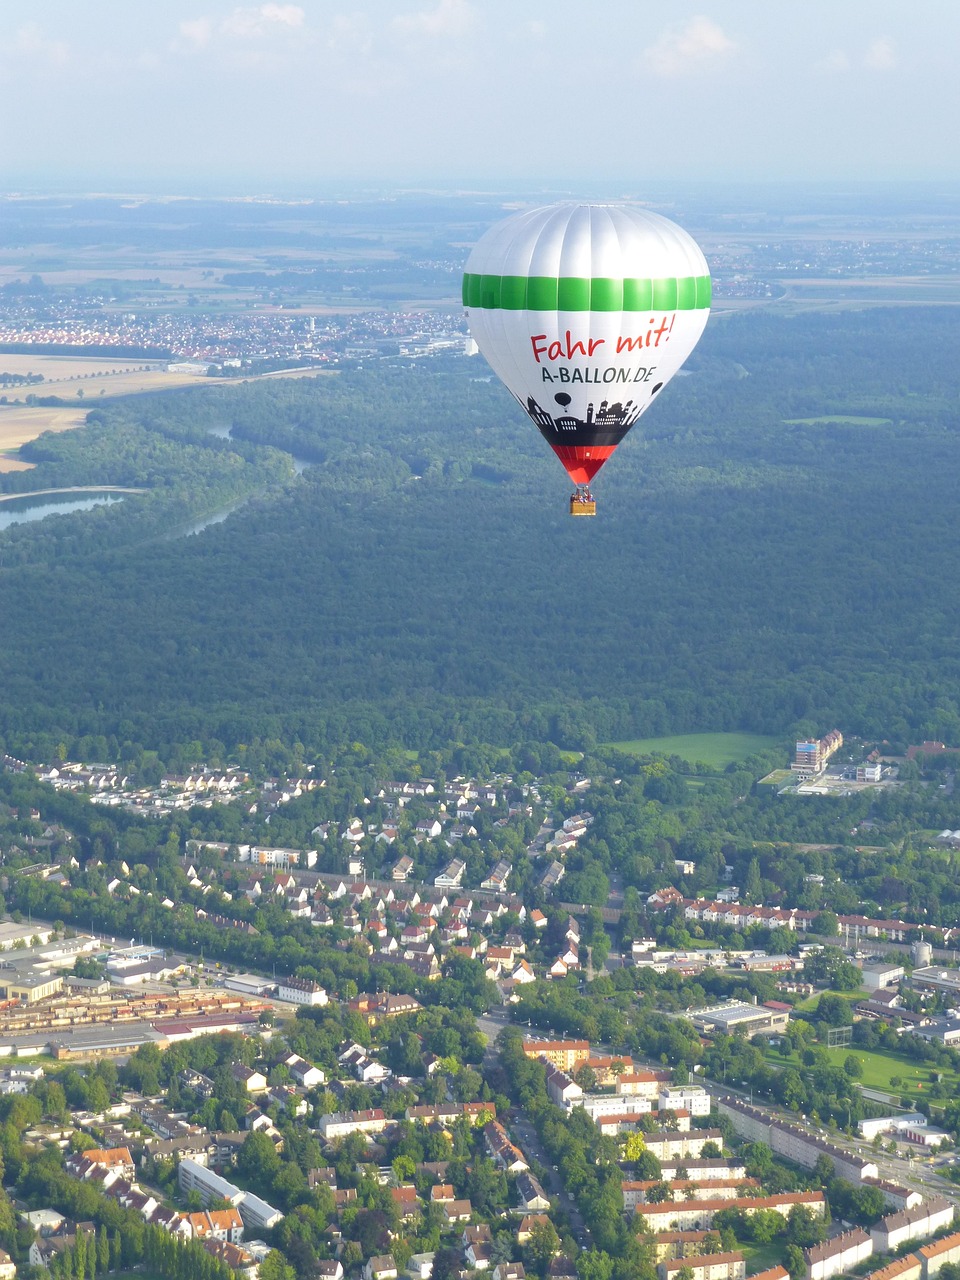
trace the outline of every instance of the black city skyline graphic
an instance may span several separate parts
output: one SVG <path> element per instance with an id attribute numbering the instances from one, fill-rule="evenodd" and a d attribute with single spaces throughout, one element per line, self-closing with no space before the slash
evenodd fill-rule
<path id="1" fill-rule="evenodd" d="M 588 403 L 585 418 L 579 418 L 567 411 L 555 416 L 537 402 L 534 397 L 528 396 L 525 402 L 519 401 L 545 438 L 551 445 L 598 446 L 615 445 L 619 443 L 641 415 L 645 406 L 636 404 L 631 398 L 625 402 L 602 400 L 598 406 L 592 401 Z M 572 398 L 567 392 L 557 392 L 553 398 L 563 411 L 567 410 Z M 659 390 L 661 384 L 652 390 Z"/>

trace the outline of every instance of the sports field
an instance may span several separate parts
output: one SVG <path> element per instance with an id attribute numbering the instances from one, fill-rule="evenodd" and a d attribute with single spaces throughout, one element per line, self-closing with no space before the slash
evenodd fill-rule
<path id="1" fill-rule="evenodd" d="M 921 1098 L 929 1096 L 932 1070 L 930 1064 L 921 1064 L 910 1058 L 891 1052 L 873 1052 L 852 1046 L 824 1050 L 835 1066 L 842 1066 L 849 1055 L 853 1055 L 860 1062 L 863 1073 L 858 1082 L 862 1086 L 899 1095 Z M 771 1063 L 803 1069 L 800 1059 L 793 1053 L 783 1053 L 778 1049 L 770 1048 L 765 1051 L 765 1055 Z M 958 1078 L 954 1071 L 943 1072 L 943 1083 L 953 1096 L 957 1092 Z M 902 1082 L 892 1086 L 891 1078 L 898 1078 Z"/>
<path id="2" fill-rule="evenodd" d="M 760 751 L 765 750 L 776 744 L 777 739 L 771 736 L 738 732 L 718 732 L 714 733 L 689 734 L 604 743 L 603 745 L 636 755 L 658 754 L 675 755 L 692 764 L 699 763 L 722 769 L 731 763 L 740 761 Z"/>

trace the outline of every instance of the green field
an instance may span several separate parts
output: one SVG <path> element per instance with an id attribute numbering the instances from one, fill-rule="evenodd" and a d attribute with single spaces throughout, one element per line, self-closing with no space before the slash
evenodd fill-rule
<path id="1" fill-rule="evenodd" d="M 911 1059 L 892 1052 L 872 1052 L 852 1047 L 825 1050 L 834 1065 L 841 1066 L 849 1055 L 853 1054 L 862 1064 L 863 1074 L 858 1083 L 867 1088 L 889 1092 L 893 1094 L 921 1098 L 929 1095 L 932 1069 L 929 1064 L 920 1064 Z M 771 1063 L 782 1066 L 790 1065 L 803 1070 L 799 1057 L 793 1053 L 783 1053 L 779 1049 L 767 1048 L 765 1055 Z M 956 1072 L 944 1072 L 942 1082 L 947 1089 L 956 1093 L 958 1086 L 958 1078 Z M 891 1086 L 890 1079 L 895 1076 L 901 1077 L 901 1085 Z"/>
<path id="2" fill-rule="evenodd" d="M 817 992 L 811 996 L 803 1000 L 796 1005 L 796 1013 L 805 1015 L 817 1009 L 822 992 Z M 851 1003 L 855 1002 L 865 997 L 866 993 L 865 989 L 861 988 L 854 991 L 832 993 Z"/>
<path id="3" fill-rule="evenodd" d="M 772 1241 L 768 1244 L 760 1245 L 748 1242 L 740 1242 L 737 1246 L 738 1250 L 742 1251 L 745 1259 L 747 1274 L 757 1274 L 770 1268 L 783 1261 L 784 1241 L 780 1239 Z"/>
<path id="4" fill-rule="evenodd" d="M 887 418 L 840 415 L 824 415 L 824 416 L 796 419 L 783 420 L 786 425 L 847 424 L 869 426 L 878 426 L 891 425 L 892 420 Z"/>
<path id="5" fill-rule="evenodd" d="M 775 745 L 777 740 L 771 736 L 738 732 L 719 732 L 714 733 L 690 734 L 605 743 L 601 744 L 630 754 L 643 755 L 658 753 L 677 756 L 691 763 L 703 763 L 719 769 Z"/>

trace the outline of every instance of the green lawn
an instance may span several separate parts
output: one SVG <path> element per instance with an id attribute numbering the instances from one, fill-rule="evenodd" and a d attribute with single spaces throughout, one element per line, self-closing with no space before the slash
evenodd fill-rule
<path id="1" fill-rule="evenodd" d="M 783 1261 L 785 1242 L 782 1238 L 764 1245 L 760 1245 L 749 1242 L 738 1243 L 737 1248 L 744 1253 L 747 1275 L 753 1275 L 758 1274 Z"/>
<path id="2" fill-rule="evenodd" d="M 656 753 L 678 756 L 690 763 L 703 763 L 716 768 L 723 768 L 775 744 L 777 740 L 771 736 L 738 732 L 720 732 L 716 733 L 689 734 L 605 743 L 601 745 L 641 756 Z"/>
<path id="3" fill-rule="evenodd" d="M 898 1095 L 922 1097 L 929 1096 L 931 1068 L 928 1064 L 919 1064 L 911 1059 L 893 1052 L 873 1052 L 851 1046 L 847 1048 L 828 1049 L 824 1050 L 836 1066 L 842 1066 L 848 1055 L 853 1054 L 861 1063 L 863 1070 L 859 1083 L 866 1087 Z M 796 1054 L 782 1052 L 778 1049 L 769 1048 L 764 1055 L 775 1065 L 793 1065 L 802 1071 L 802 1064 Z M 958 1080 L 955 1072 L 944 1072 L 943 1084 L 949 1091 L 957 1092 Z M 893 1087 L 889 1082 L 892 1076 L 899 1076 L 903 1083 Z"/>
<path id="4" fill-rule="evenodd" d="M 891 425 L 892 420 L 887 418 L 869 417 L 842 415 L 826 415 L 818 417 L 784 420 L 785 425 L 847 424 L 869 426 Z"/>
<path id="5" fill-rule="evenodd" d="M 797 1004 L 796 1009 L 797 1014 L 804 1014 L 814 1011 L 818 1006 L 822 992 L 818 991 Z M 852 1002 L 865 998 L 867 994 L 863 987 L 851 992 L 833 992 L 829 994 L 837 994 L 842 999 Z"/>

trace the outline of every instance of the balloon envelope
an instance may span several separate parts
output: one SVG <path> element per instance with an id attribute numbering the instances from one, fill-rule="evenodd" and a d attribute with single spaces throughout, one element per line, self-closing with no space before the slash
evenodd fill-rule
<path id="1" fill-rule="evenodd" d="M 495 225 L 478 241 L 467 262 L 462 291 L 471 333 L 488 362 L 538 427 L 577 486 L 587 484 L 687 358 L 704 330 L 709 312 L 711 285 L 706 259 L 693 239 L 674 222 L 644 209 L 624 205 L 562 204 L 522 211 Z"/>

